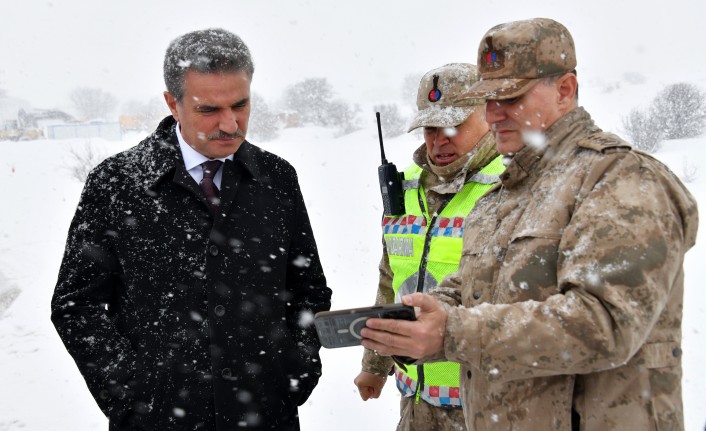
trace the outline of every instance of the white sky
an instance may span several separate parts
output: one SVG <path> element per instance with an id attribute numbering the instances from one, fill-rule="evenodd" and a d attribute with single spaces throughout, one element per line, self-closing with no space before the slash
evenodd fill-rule
<path id="1" fill-rule="evenodd" d="M 557 19 L 569 28 L 577 44 L 579 77 L 583 85 L 602 85 L 623 79 L 626 73 L 637 73 L 662 85 L 686 80 L 706 87 L 706 24 L 706 3 L 700 0 L 621 0 L 564 1 L 560 0 L 487 0 L 483 2 L 470 0 L 367 0 L 345 1 L 319 0 L 203 0 L 197 3 L 183 0 L 93 0 L 3 0 L 0 4 L 0 87 L 8 90 L 10 96 L 27 100 L 36 108 L 70 108 L 69 93 L 78 86 L 99 87 L 114 94 L 121 103 L 134 98 L 144 102 L 164 91 L 161 70 L 164 49 L 173 38 L 191 30 L 219 26 L 239 34 L 250 47 L 257 67 L 252 88 L 273 103 L 287 85 L 308 77 L 327 77 L 340 97 L 354 103 L 398 99 L 404 75 L 421 73 L 449 62 L 476 62 L 477 45 L 484 32 L 497 23 L 541 16 Z"/>

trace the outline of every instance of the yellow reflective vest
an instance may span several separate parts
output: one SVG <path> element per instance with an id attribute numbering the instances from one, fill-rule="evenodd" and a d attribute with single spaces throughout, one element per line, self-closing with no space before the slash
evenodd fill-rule
<path id="1" fill-rule="evenodd" d="M 421 186 L 422 167 L 414 165 L 405 170 L 404 192 L 405 214 L 397 216 L 383 218 L 382 228 L 391 270 L 393 274 L 392 284 L 396 303 L 404 295 L 416 292 L 427 292 L 438 284 L 445 276 L 457 271 L 462 251 L 463 222 L 479 198 L 498 181 L 498 175 L 504 171 L 501 155 L 467 181 L 462 190 L 439 208 L 438 214 L 429 214 L 425 194 Z M 442 362 L 407 368 L 406 372 L 395 366 L 396 384 L 403 396 L 420 398 L 433 406 L 461 406 L 459 387 L 460 381 L 460 367 L 458 363 Z"/>

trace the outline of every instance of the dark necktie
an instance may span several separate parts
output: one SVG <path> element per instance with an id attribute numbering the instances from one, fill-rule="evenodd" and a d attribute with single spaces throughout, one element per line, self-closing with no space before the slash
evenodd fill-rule
<path id="1" fill-rule="evenodd" d="M 223 163 L 219 160 L 209 160 L 201 164 L 203 171 L 203 178 L 200 184 L 207 198 L 211 211 L 214 215 L 220 201 L 219 198 L 219 191 L 214 183 L 213 178 Z"/>

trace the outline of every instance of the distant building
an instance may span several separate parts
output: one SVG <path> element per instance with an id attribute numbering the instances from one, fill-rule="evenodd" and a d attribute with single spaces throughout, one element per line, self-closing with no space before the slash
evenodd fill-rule
<path id="1" fill-rule="evenodd" d="M 100 138 L 114 141 L 122 139 L 121 123 L 117 121 L 90 121 L 92 122 L 80 123 L 52 124 L 45 127 L 47 139 L 64 139 L 87 138 Z"/>
<path id="2" fill-rule="evenodd" d="M 0 97 L 0 130 L 14 130 L 18 128 L 18 120 L 17 116 L 19 110 L 27 107 L 28 103 L 20 99 L 9 97 Z"/>
<path id="3" fill-rule="evenodd" d="M 38 109 L 28 110 L 20 109 L 17 114 L 18 126 L 19 129 L 41 129 L 49 125 L 56 124 L 62 124 L 76 120 L 70 115 L 58 110 Z"/>
<path id="4" fill-rule="evenodd" d="M 122 131 L 120 121 L 97 120 L 79 123 L 70 115 L 59 110 L 51 109 L 32 109 L 27 107 L 27 103 L 17 99 L 5 98 L 0 98 L 0 140 L 31 140 L 44 138 L 51 139 L 100 138 L 113 141 L 122 139 Z"/>

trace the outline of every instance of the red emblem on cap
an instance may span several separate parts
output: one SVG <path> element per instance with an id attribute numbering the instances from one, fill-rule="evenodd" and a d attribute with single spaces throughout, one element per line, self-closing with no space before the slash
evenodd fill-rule
<path id="1" fill-rule="evenodd" d="M 440 90 L 438 88 L 438 84 L 439 76 L 437 75 L 433 75 L 433 89 L 429 92 L 428 96 L 428 100 L 431 102 L 436 102 L 440 100 L 442 94 Z"/>
<path id="2" fill-rule="evenodd" d="M 493 43 L 492 36 L 488 36 L 485 41 L 486 47 L 484 50 L 480 67 L 481 72 L 486 72 L 503 68 L 504 66 L 504 54 L 502 50 L 497 50 L 493 47 Z"/>

